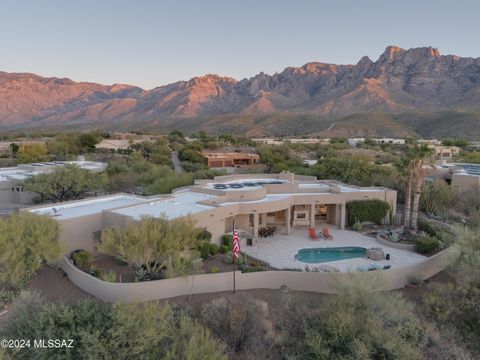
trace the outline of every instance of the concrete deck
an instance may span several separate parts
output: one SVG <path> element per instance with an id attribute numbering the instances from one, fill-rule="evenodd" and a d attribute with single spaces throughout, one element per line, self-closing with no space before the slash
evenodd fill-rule
<path id="1" fill-rule="evenodd" d="M 299 227 L 293 228 L 290 235 L 278 234 L 272 237 L 254 239 L 253 246 L 246 246 L 246 239 L 241 239 L 241 251 L 260 260 L 265 261 L 275 268 L 280 269 L 300 269 L 304 270 L 307 264 L 297 260 L 294 257 L 300 249 L 309 248 L 318 248 L 350 246 L 357 246 L 367 248 L 378 247 L 382 248 L 385 254 L 389 253 L 391 257 L 391 261 L 383 260 L 374 262 L 383 265 L 391 264 L 391 268 L 396 268 L 408 266 L 420 263 L 427 258 L 415 252 L 392 248 L 378 243 L 375 239 L 356 232 L 344 230 L 337 230 L 333 226 L 329 226 L 329 232 L 333 236 L 333 240 L 322 240 L 314 241 L 309 238 L 307 227 Z M 316 264 L 308 264 L 309 268 L 325 264 L 336 267 L 342 272 L 353 271 L 357 271 L 357 267 L 367 268 L 372 260 L 365 258 L 355 258 L 353 259 L 341 260 Z M 317 227 L 316 230 L 321 232 L 321 227 Z"/>

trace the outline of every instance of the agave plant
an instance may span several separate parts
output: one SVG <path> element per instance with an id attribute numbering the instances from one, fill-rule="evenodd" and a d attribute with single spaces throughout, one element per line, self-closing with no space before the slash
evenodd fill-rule
<path id="1" fill-rule="evenodd" d="M 400 234 L 397 232 L 391 231 L 393 232 L 391 232 L 387 235 L 389 240 L 392 242 L 396 243 L 399 242 L 400 238 Z"/>

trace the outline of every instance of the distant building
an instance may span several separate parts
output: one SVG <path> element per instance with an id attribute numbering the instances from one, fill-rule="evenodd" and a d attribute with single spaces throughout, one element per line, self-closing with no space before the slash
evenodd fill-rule
<path id="1" fill-rule="evenodd" d="M 99 143 L 95 145 L 95 149 L 98 150 L 111 151 L 128 150 L 133 144 L 140 143 L 147 140 L 115 139 L 104 139 Z"/>
<path id="2" fill-rule="evenodd" d="M 429 148 L 433 150 L 434 155 L 436 159 L 441 160 L 450 160 L 455 156 L 459 154 L 460 150 L 460 148 L 455 146 L 450 146 L 432 145 L 428 145 Z"/>
<path id="3" fill-rule="evenodd" d="M 442 145 L 442 141 L 441 140 L 433 139 L 421 139 L 417 141 L 419 142 L 417 143 L 427 145 L 433 145 L 437 146 Z"/>
<path id="4" fill-rule="evenodd" d="M 269 145 L 280 145 L 288 141 L 289 142 L 293 144 L 329 144 L 331 139 L 327 138 L 322 139 L 318 138 L 283 138 L 279 139 L 271 138 L 255 138 L 257 139 L 252 139 L 252 141 Z"/>
<path id="5" fill-rule="evenodd" d="M 212 168 L 231 167 L 241 167 L 255 165 L 259 164 L 259 155 L 254 153 L 240 152 L 209 152 L 205 151 L 201 154 L 206 158 L 208 167 Z"/>
<path id="6" fill-rule="evenodd" d="M 368 140 L 372 141 L 379 144 L 392 144 L 401 145 L 405 144 L 405 139 L 397 138 L 369 138 Z M 367 139 L 363 137 L 358 137 L 360 138 L 351 138 L 347 139 L 347 141 L 349 145 L 354 147 L 361 143 L 364 143 Z"/>
<path id="7" fill-rule="evenodd" d="M 467 189 L 476 186 L 480 187 L 480 164 L 468 163 L 449 163 L 445 161 L 442 161 L 437 163 L 433 169 L 429 173 L 427 178 L 428 180 L 443 179 L 453 186 L 462 189 Z"/>
<path id="8" fill-rule="evenodd" d="M 106 164 L 101 162 L 83 161 L 56 161 L 54 162 L 44 162 L 38 163 L 22 164 L 17 167 L 4 168 L 0 168 L 0 208 L 5 209 L 16 207 L 20 205 L 25 205 L 33 203 L 33 198 L 37 196 L 37 193 L 25 192 L 19 183 L 30 177 L 45 173 L 51 172 L 54 168 L 68 164 L 74 164 L 84 169 L 94 172 L 101 172 L 106 168 Z"/>

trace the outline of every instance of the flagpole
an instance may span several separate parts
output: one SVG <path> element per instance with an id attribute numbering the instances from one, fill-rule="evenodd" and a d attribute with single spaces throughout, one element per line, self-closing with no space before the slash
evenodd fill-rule
<path id="1" fill-rule="evenodd" d="M 232 246 L 232 263 L 233 281 L 233 292 L 234 294 L 236 290 L 235 277 L 235 261 L 234 250 L 234 246 Z M 235 219 L 233 216 L 233 227 L 232 238 L 234 238 L 235 234 Z M 233 239 L 232 241 L 234 241 Z"/>

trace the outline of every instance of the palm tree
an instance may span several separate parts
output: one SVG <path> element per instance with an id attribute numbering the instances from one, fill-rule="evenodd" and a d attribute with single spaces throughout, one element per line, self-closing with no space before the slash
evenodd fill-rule
<path id="1" fill-rule="evenodd" d="M 413 185 L 413 201 L 411 209 L 411 215 L 409 224 L 412 233 L 416 233 L 418 226 L 418 215 L 421 192 L 424 179 L 428 171 L 428 166 L 431 161 L 431 149 L 424 145 L 420 146 L 416 146 L 411 150 L 410 157 L 411 155 L 410 165 L 411 173 L 410 171 L 411 182 Z"/>
<path id="2" fill-rule="evenodd" d="M 400 173 L 403 177 L 405 181 L 405 198 L 404 221 L 404 226 L 405 232 L 409 231 L 413 233 L 417 231 L 417 225 L 419 205 L 423 181 L 427 171 L 427 165 L 429 164 L 431 151 L 427 146 L 415 144 L 413 148 L 406 154 L 397 165 Z M 413 194 L 413 203 L 412 200 L 412 192 Z"/>
<path id="3" fill-rule="evenodd" d="M 404 215 L 404 228 L 409 230 L 410 226 L 411 210 L 412 188 L 412 180 L 410 164 L 410 159 L 407 155 L 406 157 L 402 158 L 400 162 L 396 164 L 397 169 L 398 169 L 400 174 L 403 178 L 405 182 L 405 194 Z"/>

